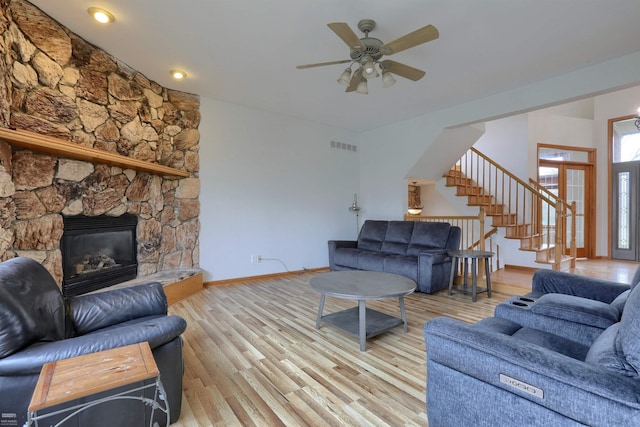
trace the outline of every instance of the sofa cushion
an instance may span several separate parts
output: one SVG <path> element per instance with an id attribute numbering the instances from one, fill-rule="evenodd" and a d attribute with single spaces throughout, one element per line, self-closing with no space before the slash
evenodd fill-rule
<path id="1" fill-rule="evenodd" d="M 340 266 L 345 266 L 353 268 L 357 268 L 358 262 L 358 255 L 363 251 L 356 248 L 339 248 L 335 250 L 333 256 L 334 264 Z"/>
<path id="2" fill-rule="evenodd" d="M 639 374 L 626 361 L 623 354 L 619 353 L 615 345 L 615 339 L 618 333 L 620 327 L 620 323 L 616 323 L 608 328 L 595 340 L 585 358 L 585 362 L 596 366 L 600 366 L 629 377 L 635 377 Z"/>
<path id="3" fill-rule="evenodd" d="M 449 232 L 451 227 L 449 223 L 431 222 L 416 222 L 414 226 L 413 231 L 407 252 L 408 255 L 417 255 L 421 252 L 427 249 L 446 248 L 447 243 L 449 236 Z"/>
<path id="4" fill-rule="evenodd" d="M 619 295 L 611 302 L 611 306 L 616 308 L 620 313 L 622 313 L 627 300 L 631 291 L 630 289 L 625 291 Z"/>
<path id="5" fill-rule="evenodd" d="M 620 316 L 619 310 L 611 305 L 598 301 L 570 295 L 558 294 L 545 294 L 538 299 L 531 307 L 531 311 L 536 314 L 561 319 L 605 329 L 619 320 Z"/>
<path id="6" fill-rule="evenodd" d="M 383 263 L 385 272 L 405 276 L 417 282 L 418 269 L 417 265 L 418 261 L 417 257 L 412 256 L 390 255 L 384 258 Z"/>
<path id="7" fill-rule="evenodd" d="M 472 326 L 472 328 L 482 329 L 507 335 L 528 342 L 582 361 L 587 354 L 589 347 L 550 333 L 535 329 L 522 326 L 511 320 L 493 317 L 483 319 Z"/>
<path id="8" fill-rule="evenodd" d="M 391 255 L 383 253 L 366 251 L 361 251 L 358 255 L 357 270 L 363 270 L 384 272 L 384 258 Z"/>
<path id="9" fill-rule="evenodd" d="M 412 233 L 414 226 L 414 222 L 410 221 L 390 221 L 387 230 L 386 234 L 381 250 L 383 252 L 399 255 L 405 255 L 407 252 L 408 246 L 411 239 Z"/>
<path id="10" fill-rule="evenodd" d="M 5 357 L 25 347 L 38 341 L 52 341 L 64 339 L 66 335 L 67 318 L 64 301 L 60 289 L 48 271 L 38 262 L 28 258 L 13 258 L 0 264 L 0 357 Z"/>
<path id="11" fill-rule="evenodd" d="M 513 334 L 513 337 L 538 345 L 547 349 L 581 361 L 583 361 L 588 353 L 589 347 L 585 345 L 554 334 L 527 327 L 523 327 Z"/>
<path id="12" fill-rule="evenodd" d="M 627 363 L 636 371 L 636 376 L 640 371 L 640 337 L 637 331 L 640 331 L 640 286 L 635 286 L 629 295 L 620 322 L 620 327 L 615 339 L 615 350 L 618 354 L 622 354 Z"/>
<path id="13" fill-rule="evenodd" d="M 366 220 L 359 234 L 358 241 L 358 249 L 379 252 L 381 251 L 383 240 L 384 242 L 389 221 L 377 220 Z"/>

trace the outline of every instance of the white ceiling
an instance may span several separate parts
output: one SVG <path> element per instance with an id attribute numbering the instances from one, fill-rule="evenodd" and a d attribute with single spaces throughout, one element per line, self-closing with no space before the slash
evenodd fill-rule
<path id="1" fill-rule="evenodd" d="M 311 120 L 347 129 L 361 131 L 404 120 L 631 53 L 640 49 L 640 0 L 243 0 L 30 0 L 33 4 L 77 34 L 164 86 L 216 99 Z M 430 23 L 440 31 L 439 39 L 393 55 L 390 59 L 424 70 L 428 74 L 416 83 L 398 76 L 395 86 L 383 89 L 379 78 L 369 82 L 369 95 L 347 93 L 336 81 L 346 64 L 299 70 L 296 65 L 349 58 L 349 48 L 325 25 L 330 22 L 347 22 L 360 37 L 357 22 L 364 18 L 375 19 L 378 25 L 369 35 L 387 42 Z M 116 16 L 115 23 L 102 27 L 92 20 L 86 11 L 89 6 L 104 7 Z M 173 67 L 188 72 L 188 80 L 181 82 L 173 81 L 168 74 Z"/>

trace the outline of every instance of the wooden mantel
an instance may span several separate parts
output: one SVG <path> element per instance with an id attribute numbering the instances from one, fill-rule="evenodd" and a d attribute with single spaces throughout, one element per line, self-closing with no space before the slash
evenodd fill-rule
<path id="1" fill-rule="evenodd" d="M 95 163 L 99 163 L 161 175 L 184 177 L 191 176 L 188 172 L 170 167 L 128 157 L 118 154 L 76 144 L 60 139 L 53 137 L 22 130 L 14 130 L 6 128 L 0 128 L 0 139 L 4 140 L 11 145 L 35 151 L 51 154 L 62 157 Z"/>

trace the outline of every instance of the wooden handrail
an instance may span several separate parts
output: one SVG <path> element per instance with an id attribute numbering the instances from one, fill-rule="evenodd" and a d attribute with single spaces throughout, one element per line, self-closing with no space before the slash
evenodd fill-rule
<path id="1" fill-rule="evenodd" d="M 426 216 L 405 214 L 404 219 L 410 221 L 441 222 L 446 222 L 460 227 L 462 231 L 461 242 L 461 248 L 471 250 L 476 248 L 481 251 L 486 251 L 485 241 L 497 232 L 497 228 L 493 227 L 487 232 L 485 232 L 486 222 L 486 212 L 484 208 L 480 207 L 479 212 L 477 216 L 468 215 L 464 216 Z M 477 234 L 478 238 L 476 240 L 473 226 L 468 227 L 468 223 L 477 221 L 479 225 L 479 229 Z M 485 259 L 479 259 L 478 272 L 485 272 L 484 265 Z M 458 268 L 458 272 L 462 271 Z"/>
<path id="2" fill-rule="evenodd" d="M 531 178 L 529 178 L 530 185 L 539 191 L 543 192 L 550 198 L 563 205 L 566 209 L 570 211 L 572 216 L 575 216 L 575 202 L 572 202 L 571 204 L 564 200 L 559 198 L 558 196 L 551 192 L 545 187 L 535 180 Z M 563 213 L 565 216 L 567 215 Z"/>
<path id="3" fill-rule="evenodd" d="M 470 151 L 472 151 L 496 168 L 502 172 L 511 179 L 515 181 L 522 186 L 532 192 L 536 192 L 536 189 L 521 179 L 516 176 L 506 169 L 476 149 L 471 146 Z M 555 202 L 544 195 L 540 195 L 541 198 L 548 203 L 555 205 Z"/>
<path id="4" fill-rule="evenodd" d="M 469 196 L 469 205 L 487 206 L 488 214 L 493 217 L 493 226 L 506 226 L 505 238 L 520 239 L 524 249 L 537 251 L 536 259 L 542 262 L 552 261 L 554 269 L 559 269 L 566 246 L 565 218 L 570 215 L 573 219 L 571 228 L 575 228 L 575 207 L 562 200 L 533 180 L 528 183 L 514 175 L 509 171 L 473 147 L 455 163 L 449 178 L 453 178 L 453 185 L 457 186 L 459 195 Z M 572 268 L 575 265 L 575 240 L 572 236 L 570 247 Z"/>

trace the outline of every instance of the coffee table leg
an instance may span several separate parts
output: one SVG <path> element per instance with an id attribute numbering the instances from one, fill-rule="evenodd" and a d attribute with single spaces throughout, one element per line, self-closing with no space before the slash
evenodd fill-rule
<path id="1" fill-rule="evenodd" d="M 366 313 L 365 300 L 359 300 L 359 331 L 360 351 L 366 351 Z"/>
<path id="2" fill-rule="evenodd" d="M 316 325 L 316 329 L 319 329 L 320 327 L 322 316 L 325 299 L 325 294 L 321 294 L 318 313 L 317 318 Z"/>
<path id="3" fill-rule="evenodd" d="M 408 326 L 405 308 L 404 302 L 404 298 L 402 296 L 400 298 L 399 296 L 399 301 L 401 316 L 401 320 L 403 321 L 404 329 L 404 333 L 408 332 Z"/>

